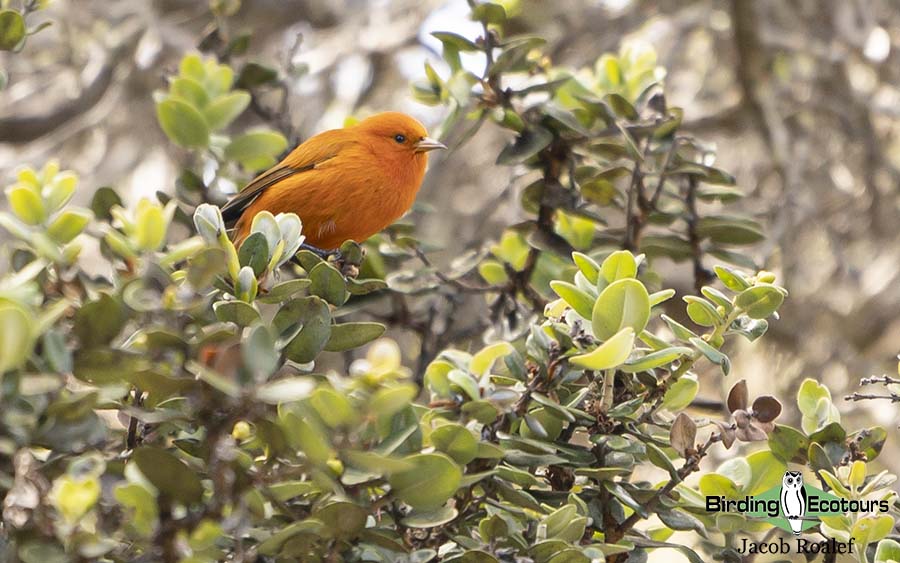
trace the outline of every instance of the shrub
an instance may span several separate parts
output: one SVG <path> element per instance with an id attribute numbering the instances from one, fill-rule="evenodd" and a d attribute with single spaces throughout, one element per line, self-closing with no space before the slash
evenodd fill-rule
<path id="1" fill-rule="evenodd" d="M 345 243 L 339 263 L 300 249 L 303 225 L 294 214 L 259 214 L 240 250 L 230 242 L 214 199 L 220 186 L 188 168 L 179 182 L 180 199 L 145 200 L 126 210 L 112 189 L 98 189 L 89 210 L 68 205 L 78 179 L 51 162 L 40 172 L 24 167 L 6 193 L 11 213 L 0 214 L 0 222 L 18 241 L 8 249 L 11 268 L 0 284 L 0 489 L 3 500 L 2 546 L 21 561 L 128 560 L 201 562 L 222 560 L 387 561 L 642 561 L 650 550 L 676 549 L 690 560 L 738 560 L 736 534 L 768 527 L 739 514 L 707 513 L 703 495 L 741 498 L 771 489 L 789 466 L 810 469 L 828 492 L 847 499 L 892 498 L 893 475 L 868 473 L 887 436 L 881 427 L 851 431 L 843 426 L 826 387 L 807 379 L 798 392 L 801 428 L 776 423 L 783 406 L 774 396 L 751 398 L 727 356 L 728 341 L 763 337 L 788 292 L 737 249 L 764 237 L 758 222 L 720 209 L 741 196 L 730 175 L 711 166 L 712 152 L 680 129 L 682 112 L 667 105 L 653 51 L 632 45 L 582 71 L 554 66 L 544 54 L 542 39 L 504 35 L 505 10 L 485 2 L 472 10 L 484 33 L 476 39 L 437 32 L 450 75 L 443 78 L 429 65 L 415 96 L 450 109 L 442 130 L 465 128 L 464 139 L 489 122 L 510 131 L 512 140 L 498 151 L 497 164 L 528 172 L 521 205 L 529 219 L 506 230 L 487 255 L 437 271 L 414 239 L 398 230 L 378 247 Z M 231 67 L 188 55 L 156 107 L 161 127 L 176 145 L 190 149 L 194 165 L 214 161 L 225 178 L 267 166 L 286 144 L 277 132 L 228 134 L 228 127 L 248 105 L 251 93 L 233 89 Z M 508 323 L 487 345 L 451 341 L 420 373 L 404 367 L 399 348 L 365 312 L 368 297 L 389 294 L 401 297 L 471 293 L 485 297 L 487 321 Z M 896 559 L 891 515 L 853 514 L 823 518 L 818 534 L 858 543 L 860 561 Z M 735 381 L 727 398 L 727 417 L 699 418 L 686 412 L 701 387 L 694 368 L 709 363 Z M 691 262 L 697 290 L 677 304 L 665 270 L 672 261 Z M 316 370 L 323 353 L 354 350 L 369 345 L 344 373 Z M 761 445 L 749 455 L 735 454 L 713 472 L 700 467 L 713 448 L 732 448 L 735 442 Z M 81 251 L 98 244 L 106 273 L 87 273 Z M 486 65 L 479 75 L 463 64 L 460 53 L 479 53 Z M 670 538 L 676 531 L 692 531 L 697 540 L 687 544 Z M 709 255 L 732 264 L 707 268 Z"/>

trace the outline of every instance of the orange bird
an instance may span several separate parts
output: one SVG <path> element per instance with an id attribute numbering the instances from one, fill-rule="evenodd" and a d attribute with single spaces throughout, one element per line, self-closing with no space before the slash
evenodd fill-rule
<path id="1" fill-rule="evenodd" d="M 265 210 L 272 213 L 293 212 L 301 219 L 306 243 L 320 250 L 335 249 L 348 238 L 361 242 L 388 226 L 410 209 L 424 177 L 429 151 L 446 148 L 443 144 L 428 137 L 425 127 L 412 117 L 396 112 L 386 112 L 369 117 L 350 127 L 325 131 L 312 137 L 294 149 L 279 163 L 253 180 L 221 209 L 226 225 L 234 227 L 234 241 L 237 246 L 249 235 L 252 221 L 256 214 Z"/>

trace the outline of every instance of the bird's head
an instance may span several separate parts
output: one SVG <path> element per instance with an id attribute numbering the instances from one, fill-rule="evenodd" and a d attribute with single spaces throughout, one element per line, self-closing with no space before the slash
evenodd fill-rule
<path id="1" fill-rule="evenodd" d="M 359 122 L 356 127 L 360 132 L 368 136 L 372 145 L 378 148 L 379 153 L 391 156 L 395 159 L 409 158 L 424 164 L 427 159 L 427 153 L 433 150 L 448 148 L 443 144 L 429 137 L 425 128 L 419 121 L 405 114 L 397 112 L 384 112 L 367 118 Z"/>

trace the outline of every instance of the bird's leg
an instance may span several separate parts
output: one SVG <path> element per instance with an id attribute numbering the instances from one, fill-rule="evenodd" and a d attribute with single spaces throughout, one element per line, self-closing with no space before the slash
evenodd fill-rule
<path id="1" fill-rule="evenodd" d="M 300 250 L 307 250 L 315 254 L 323 260 L 332 262 L 344 276 L 354 278 L 358 276 L 359 272 L 359 267 L 362 262 L 365 252 L 358 244 L 352 241 L 348 241 L 339 249 L 326 250 L 305 243 L 301 243 Z M 296 255 L 291 260 L 302 267 L 302 265 Z"/>
<path id="2" fill-rule="evenodd" d="M 306 250 L 312 252 L 321 259 L 327 261 L 332 257 L 336 260 L 342 260 L 342 255 L 339 249 L 326 250 L 306 243 L 301 243 L 301 244 L 298 250 Z M 297 265 L 303 267 L 303 265 L 296 254 L 292 257 L 291 261 Z"/>
<path id="3" fill-rule="evenodd" d="M 304 243 L 300 244 L 300 250 L 307 250 L 314 253 L 322 259 L 327 260 L 331 257 L 334 256 L 337 261 L 341 258 L 341 253 L 339 249 L 334 249 L 328 250 Z"/>

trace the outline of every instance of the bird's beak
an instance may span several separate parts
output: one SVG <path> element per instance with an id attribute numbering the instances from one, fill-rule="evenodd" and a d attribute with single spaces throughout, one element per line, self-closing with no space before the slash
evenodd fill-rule
<path id="1" fill-rule="evenodd" d="M 415 152 L 428 152 L 437 149 L 445 149 L 448 147 L 440 142 L 436 140 L 429 137 L 425 137 L 415 144 Z"/>

